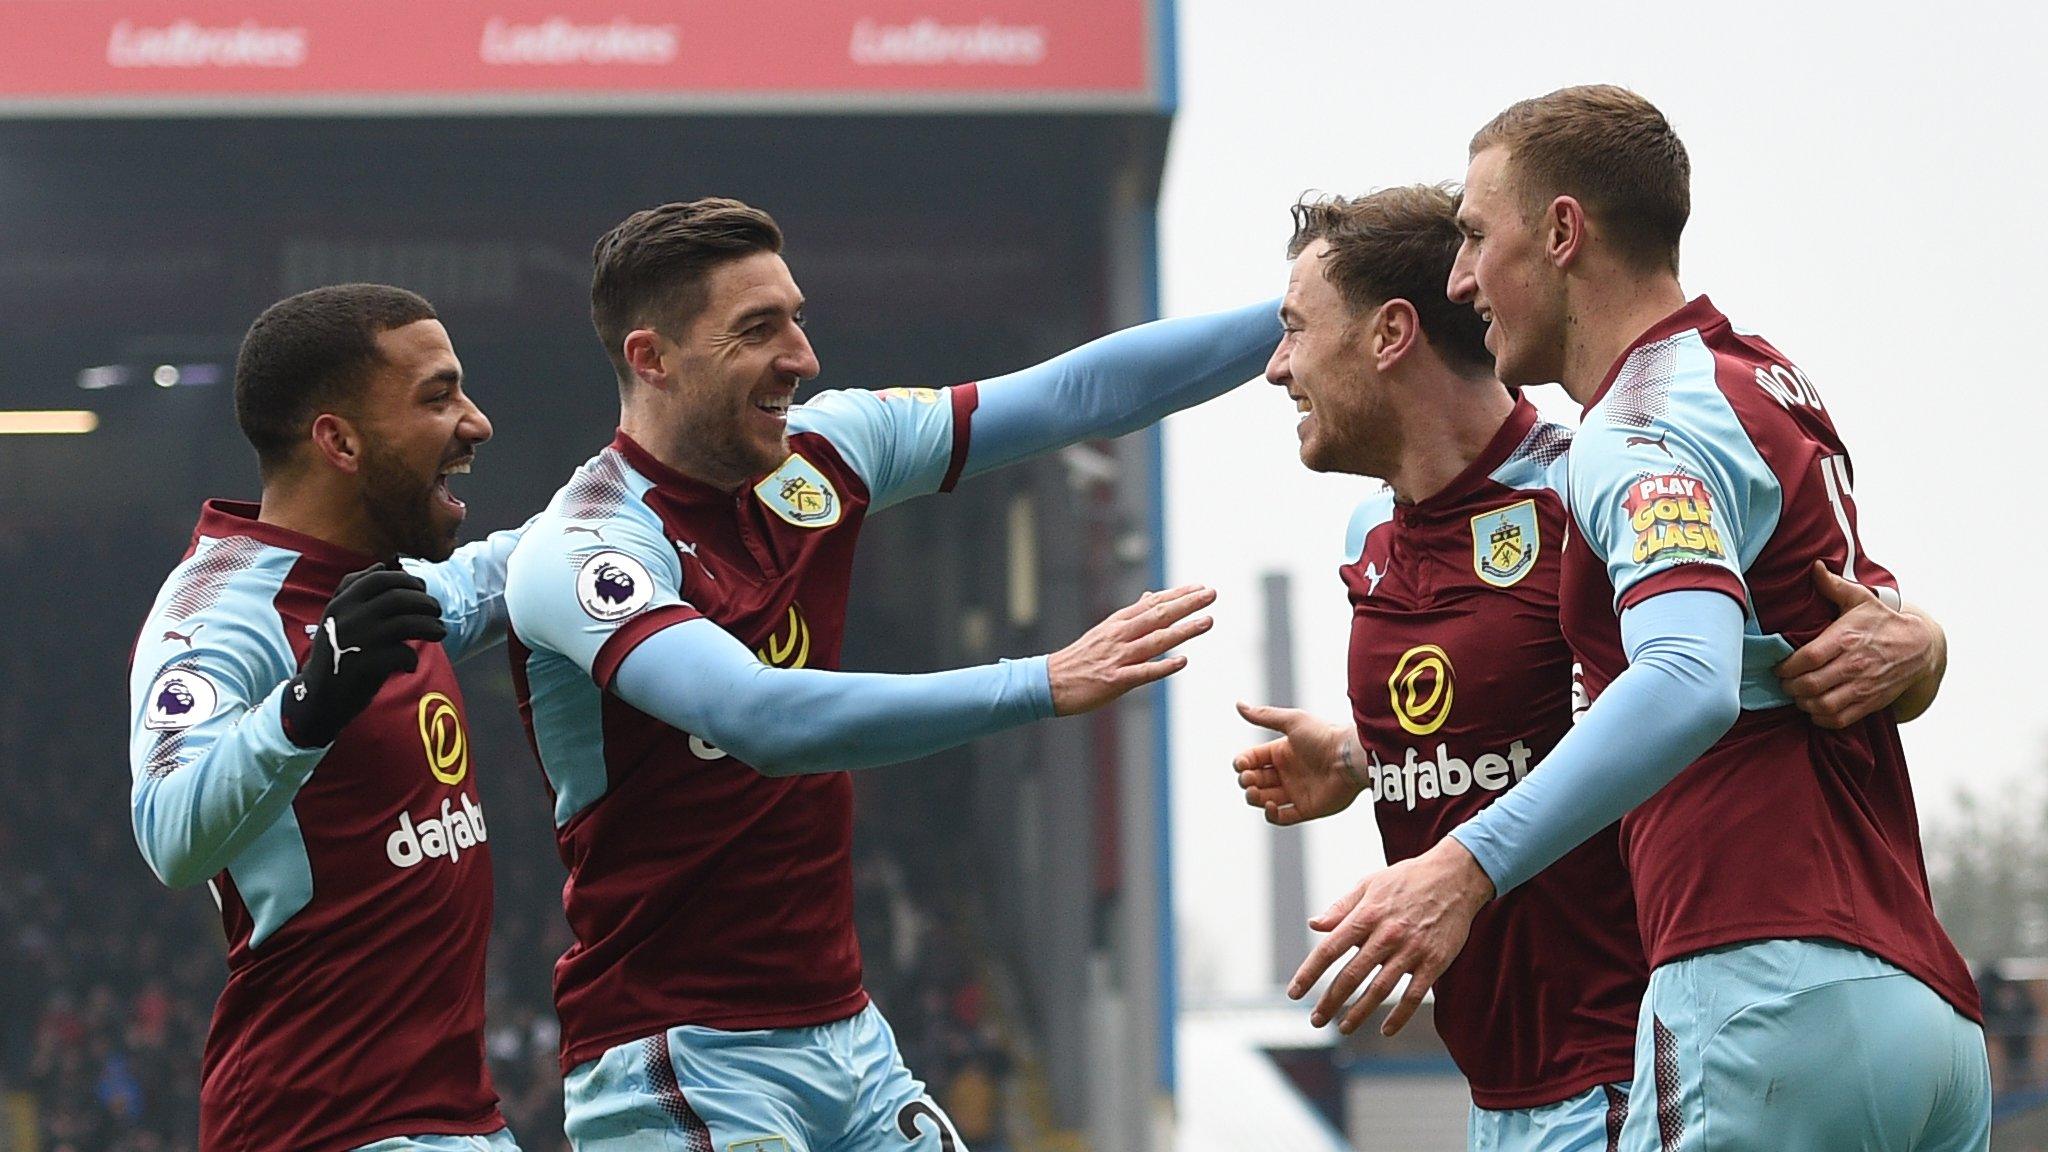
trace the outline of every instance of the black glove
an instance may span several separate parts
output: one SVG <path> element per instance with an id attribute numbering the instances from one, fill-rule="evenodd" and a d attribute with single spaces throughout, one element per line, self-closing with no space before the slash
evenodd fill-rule
<path id="1" fill-rule="evenodd" d="M 368 705 L 390 675 L 415 670 L 419 653 L 408 643 L 415 640 L 438 641 L 446 635 L 438 602 L 426 592 L 423 582 L 392 564 L 381 564 L 345 577 L 328 603 L 300 672 L 288 683 L 281 705 L 282 726 L 292 742 L 306 749 L 332 744 L 344 727 Z"/>

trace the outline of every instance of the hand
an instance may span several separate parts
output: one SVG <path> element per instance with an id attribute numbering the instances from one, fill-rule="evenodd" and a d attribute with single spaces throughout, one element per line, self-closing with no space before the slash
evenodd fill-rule
<path id="1" fill-rule="evenodd" d="M 378 565 L 345 577 L 328 603 L 304 662 L 286 690 L 281 712 L 287 736 L 302 748 L 330 745 L 346 725 L 366 707 L 391 675 L 416 669 L 419 654 L 410 641 L 440 641 L 446 633 L 439 605 L 417 578 L 392 565 Z"/>
<path id="2" fill-rule="evenodd" d="M 1050 655 L 1048 665 L 1055 715 L 1064 716 L 1087 712 L 1109 703 L 1134 688 L 1163 678 L 1185 667 L 1186 657 L 1175 655 L 1155 659 L 1180 644 L 1207 631 L 1214 623 L 1209 617 L 1192 615 L 1214 603 L 1215 591 L 1199 585 L 1186 585 L 1164 592 L 1147 592 L 1132 604 L 1112 614 L 1067 647 Z"/>
<path id="3" fill-rule="evenodd" d="M 1410 1020 L 1425 995 L 1462 948 L 1475 915 L 1494 894 L 1491 882 L 1470 854 L 1455 838 L 1446 837 L 1428 852 L 1375 873 L 1309 923 L 1316 930 L 1328 933 L 1302 964 L 1287 988 L 1289 998 L 1301 999 L 1328 968 L 1349 950 L 1357 949 L 1354 958 L 1337 973 L 1310 1016 L 1317 1028 L 1336 1018 L 1355 990 L 1371 976 L 1358 1000 L 1343 1012 L 1338 1031 L 1348 1035 L 1357 1029 L 1407 975 L 1408 985 L 1380 1028 L 1383 1035 L 1393 1036 Z"/>
<path id="4" fill-rule="evenodd" d="M 1237 710 L 1250 723 L 1283 734 L 1281 738 L 1238 753 L 1233 762 L 1248 805 L 1263 808 L 1267 821 L 1277 826 L 1289 826 L 1345 810 L 1365 788 L 1354 776 L 1344 754 L 1353 733 L 1344 725 L 1325 725 L 1308 713 L 1294 709 L 1238 704 Z"/>
<path id="5" fill-rule="evenodd" d="M 1866 586 L 1840 577 L 1816 560 L 1812 573 L 1817 587 L 1842 613 L 1824 632 L 1777 666 L 1775 671 L 1793 702 L 1822 728 L 1846 728 L 1898 701 L 1915 714 L 1932 700 L 1946 657 L 1946 641 L 1938 625 L 1922 616 L 1889 608 Z M 1910 692 L 1917 698 L 1912 701 L 1900 700 Z"/>

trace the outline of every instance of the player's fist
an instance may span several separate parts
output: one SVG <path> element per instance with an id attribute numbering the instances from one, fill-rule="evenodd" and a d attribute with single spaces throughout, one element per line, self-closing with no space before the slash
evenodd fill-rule
<path id="1" fill-rule="evenodd" d="M 1343 725 L 1327 725 L 1308 713 L 1293 709 L 1239 703 L 1237 708 L 1241 716 L 1256 726 L 1281 733 L 1281 738 L 1240 752 L 1232 762 L 1248 805 L 1263 809 L 1268 823 L 1286 827 L 1347 809 L 1364 789 L 1346 758 L 1352 730 Z"/>
<path id="2" fill-rule="evenodd" d="M 446 635 L 438 602 L 426 591 L 423 582 L 392 564 L 381 564 L 345 577 L 328 603 L 298 674 L 286 687 L 281 712 L 286 735 L 302 748 L 322 747 L 333 742 L 345 726 L 367 706 L 391 675 L 416 669 L 418 654 L 411 641 L 439 641 Z"/>
<path id="3" fill-rule="evenodd" d="M 1048 665 L 1055 714 L 1063 716 L 1086 712 L 1103 706 L 1136 687 L 1159 680 L 1180 670 L 1187 661 L 1182 655 L 1164 655 L 1178 645 L 1209 630 L 1214 621 L 1197 613 L 1214 603 L 1215 591 L 1201 585 L 1187 585 L 1163 592 L 1146 592 L 1139 600 L 1109 616 L 1069 646 L 1050 655 Z"/>

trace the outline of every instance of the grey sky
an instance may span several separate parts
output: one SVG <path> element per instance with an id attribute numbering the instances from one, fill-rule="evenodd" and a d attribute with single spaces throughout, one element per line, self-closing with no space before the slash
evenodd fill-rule
<path id="1" fill-rule="evenodd" d="M 1460 177 L 1470 134 L 1507 103 L 1572 83 L 1623 82 L 1660 104 L 1688 144 L 1695 172 L 1682 282 L 1791 355 L 1816 383 L 1854 457 L 1863 542 L 1949 628 L 1952 665 L 1941 702 L 1905 734 L 1924 815 L 1939 820 L 1960 789 L 1990 796 L 2033 787 L 2048 768 L 2048 711 L 2033 590 L 2048 571 L 2048 495 L 2033 445 L 2048 413 L 2038 346 L 2048 253 L 2048 148 L 2041 140 L 2048 17 L 2040 7 L 1966 2 L 1919 8 L 1744 2 L 1717 5 L 1375 4 L 1329 0 L 1181 0 L 1181 108 L 1168 167 L 1162 218 L 1165 311 L 1187 315 L 1281 292 L 1288 205 L 1306 188 L 1354 193 L 1385 185 Z M 1171 575 L 1219 588 L 1218 624 L 1174 683 L 1175 818 L 1183 980 L 1190 996 L 1254 991 L 1265 984 L 1266 826 L 1237 796 L 1227 760 L 1253 737 L 1230 703 L 1259 697 L 1258 573 L 1273 568 L 1295 574 L 1300 703 L 1334 720 L 1346 715 L 1343 663 L 1349 612 L 1334 574 L 1347 513 L 1373 482 L 1305 473 L 1294 456 L 1293 408 L 1278 391 L 1260 384 L 1168 422 Z M 1312 910 L 1382 863 L 1369 812 L 1361 806 L 1309 831 Z M 1563 394 L 1547 388 L 1546 411 L 1571 416 Z"/>

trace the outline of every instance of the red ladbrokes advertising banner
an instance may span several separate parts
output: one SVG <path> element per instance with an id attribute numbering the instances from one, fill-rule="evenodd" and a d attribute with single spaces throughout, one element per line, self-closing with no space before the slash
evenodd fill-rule
<path id="1" fill-rule="evenodd" d="M 557 3 L 501 0 L 0 0 L 0 106 L 28 112 L 38 108 L 146 110 L 152 105 L 320 104 L 609 103 L 828 103 L 834 98 L 1022 100 L 1139 105 L 1154 101 L 1153 0 L 563 0 Z"/>

